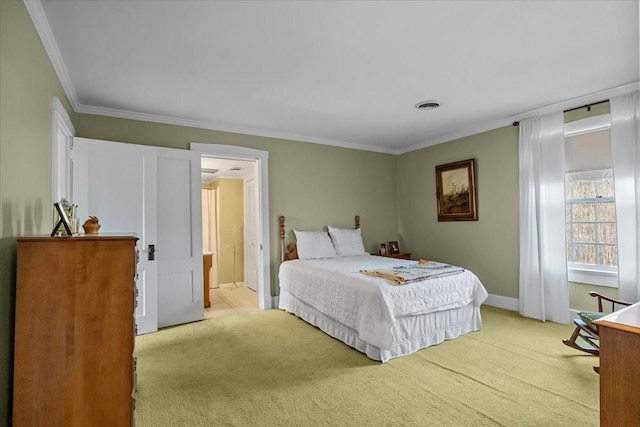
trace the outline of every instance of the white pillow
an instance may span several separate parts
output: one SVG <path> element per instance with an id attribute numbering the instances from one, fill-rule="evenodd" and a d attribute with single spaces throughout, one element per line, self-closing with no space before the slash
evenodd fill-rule
<path id="1" fill-rule="evenodd" d="M 296 237 L 297 250 L 299 259 L 310 259 L 335 257 L 336 253 L 335 249 L 327 232 L 321 231 L 305 231 L 293 230 Z"/>
<path id="2" fill-rule="evenodd" d="M 343 256 L 362 255 L 366 254 L 363 243 L 360 229 L 344 229 L 328 226 L 329 233 L 337 254 L 338 255 Z"/>

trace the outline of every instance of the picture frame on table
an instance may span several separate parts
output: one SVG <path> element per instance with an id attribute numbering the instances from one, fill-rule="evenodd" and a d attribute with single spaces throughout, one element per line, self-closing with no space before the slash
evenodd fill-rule
<path id="1" fill-rule="evenodd" d="M 400 253 L 398 241 L 390 241 L 389 244 L 389 253 L 392 254 L 398 254 Z"/>
<path id="2" fill-rule="evenodd" d="M 478 221 L 476 173 L 475 158 L 461 161 L 436 166 L 436 183 L 437 209 L 438 221 Z"/>
<path id="3" fill-rule="evenodd" d="M 54 203 L 55 212 L 57 212 L 59 219 L 56 224 L 52 231 L 51 236 L 52 237 L 56 236 L 61 226 L 63 226 L 66 234 L 70 236 L 73 235 L 70 219 L 65 208 L 62 204 L 62 202 L 58 202 Z"/>
<path id="4" fill-rule="evenodd" d="M 385 243 L 381 243 L 379 251 L 379 255 L 386 255 L 387 253 L 387 248 Z"/>

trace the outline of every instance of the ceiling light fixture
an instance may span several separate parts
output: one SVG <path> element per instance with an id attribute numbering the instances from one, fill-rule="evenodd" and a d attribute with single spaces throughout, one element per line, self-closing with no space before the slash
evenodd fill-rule
<path id="1" fill-rule="evenodd" d="M 432 100 L 428 100 L 426 101 L 422 101 L 416 104 L 415 103 L 415 108 L 419 109 L 420 110 L 428 110 L 435 109 L 440 107 L 440 103 L 438 101 Z"/>

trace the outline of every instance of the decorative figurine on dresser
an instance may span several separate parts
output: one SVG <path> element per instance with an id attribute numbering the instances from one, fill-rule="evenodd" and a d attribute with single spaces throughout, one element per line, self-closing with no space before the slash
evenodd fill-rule
<path id="1" fill-rule="evenodd" d="M 15 329 L 13 426 L 129 426 L 133 424 L 135 381 L 134 341 L 135 329 L 134 315 L 135 303 L 136 245 L 137 237 L 93 234 L 18 238 Z"/>

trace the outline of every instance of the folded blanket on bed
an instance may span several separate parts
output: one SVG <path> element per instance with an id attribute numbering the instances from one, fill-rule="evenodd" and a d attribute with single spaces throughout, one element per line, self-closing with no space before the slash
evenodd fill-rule
<path id="1" fill-rule="evenodd" d="M 464 272 L 463 268 L 433 261 L 421 260 L 417 264 L 411 265 L 393 267 L 392 269 L 370 270 L 360 270 L 361 273 L 376 277 L 381 277 L 389 280 L 396 284 L 400 285 L 451 275 L 458 274 Z"/>

